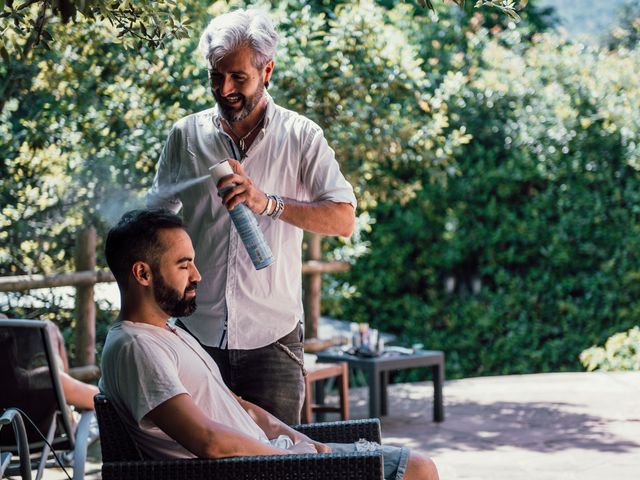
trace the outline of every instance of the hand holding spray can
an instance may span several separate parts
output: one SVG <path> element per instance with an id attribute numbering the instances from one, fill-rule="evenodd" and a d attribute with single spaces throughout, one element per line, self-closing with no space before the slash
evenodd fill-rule
<path id="1" fill-rule="evenodd" d="M 263 233 L 260 229 L 255 216 L 251 210 L 244 204 L 238 204 L 233 209 L 228 211 L 235 226 L 256 270 L 259 270 L 268 266 L 274 262 L 274 258 L 271 250 L 264 237 Z M 215 185 L 217 185 L 220 179 L 234 173 L 227 160 L 209 168 Z M 235 184 L 231 184 L 218 191 L 222 197 L 228 189 L 232 188 Z"/>

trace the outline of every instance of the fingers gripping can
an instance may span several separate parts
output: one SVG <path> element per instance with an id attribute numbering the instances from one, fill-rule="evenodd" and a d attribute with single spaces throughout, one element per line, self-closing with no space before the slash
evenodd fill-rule
<path id="1" fill-rule="evenodd" d="M 262 269 L 270 265 L 275 261 L 271 250 L 265 239 L 254 214 L 245 204 L 238 204 L 233 209 L 228 211 L 233 223 L 254 266 L 258 270 Z M 234 173 L 227 160 L 209 168 L 215 185 L 217 184 L 220 179 Z M 222 195 L 234 185 L 230 185 L 218 191 Z"/>

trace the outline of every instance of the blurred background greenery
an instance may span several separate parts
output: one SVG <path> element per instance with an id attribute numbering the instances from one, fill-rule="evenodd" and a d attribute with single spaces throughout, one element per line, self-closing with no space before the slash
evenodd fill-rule
<path id="1" fill-rule="evenodd" d="M 589 42 L 559 35 L 555 30 L 560 20 L 548 2 L 529 1 L 518 23 L 499 11 L 434 3 L 435 13 L 411 2 L 388 0 L 354 2 L 289 0 L 268 4 L 282 35 L 270 94 L 282 105 L 306 115 L 321 125 L 359 199 L 358 230 L 352 239 L 324 240 L 324 256 L 353 263 L 349 272 L 324 277 L 322 314 L 359 322 L 395 334 L 404 344 L 420 343 L 446 352 L 448 377 L 517 373 L 579 370 L 582 351 L 638 324 L 640 309 L 640 57 L 640 7 L 624 3 L 618 21 Z M 155 42 L 132 42 L 107 20 L 67 23 L 56 17 L 48 20 L 48 37 L 37 46 L 16 29 L 4 29 L 5 56 L 0 73 L 0 275 L 64 272 L 74 269 L 73 246 L 78 231 L 86 225 L 96 225 L 100 238 L 125 210 L 143 205 L 166 134 L 179 117 L 212 106 L 204 69 L 195 51 L 199 33 L 211 16 L 246 3 L 188 1 L 172 6 L 182 20 L 173 33 Z M 1 312 L 14 316 L 54 319 L 73 343 L 73 314 L 62 295 L 31 292 L 27 303 L 27 295 L 2 296 Z M 103 303 L 98 326 L 99 342 L 115 313 Z M 105 265 L 99 244 L 98 265 Z M 584 355 L 589 368 L 596 357 Z"/>

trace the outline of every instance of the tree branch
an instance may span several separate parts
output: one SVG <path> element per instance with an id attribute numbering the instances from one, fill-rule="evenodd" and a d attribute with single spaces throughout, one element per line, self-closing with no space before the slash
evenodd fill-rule
<path id="1" fill-rule="evenodd" d="M 0 14 L 0 18 L 5 18 L 11 16 L 17 12 L 18 12 L 32 5 L 41 1 L 43 0 L 29 0 L 17 7 L 13 8 L 8 12 L 4 12 Z"/>

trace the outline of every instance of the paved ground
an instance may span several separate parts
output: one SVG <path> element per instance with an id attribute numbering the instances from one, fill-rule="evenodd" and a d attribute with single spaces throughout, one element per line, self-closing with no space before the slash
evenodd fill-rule
<path id="1" fill-rule="evenodd" d="M 476 378 L 447 382 L 445 386 L 445 423 L 435 424 L 431 422 L 432 389 L 431 382 L 393 385 L 389 395 L 391 415 L 382 420 L 383 437 L 387 443 L 408 446 L 432 456 L 439 468 L 442 479 L 539 480 L 599 480 L 606 478 L 621 480 L 640 479 L 640 372 L 634 373 L 566 373 Z M 352 418 L 364 418 L 366 414 L 366 390 L 354 388 L 351 393 Z M 86 478 L 99 478 L 99 458 L 94 455 L 87 471 L 95 473 Z M 51 472 L 45 477 L 49 479 L 66 478 L 59 472 Z"/>
<path id="2" fill-rule="evenodd" d="M 382 420 L 383 439 L 388 443 L 407 446 L 431 455 L 439 468 L 442 479 L 472 479 L 599 480 L 606 478 L 621 480 L 640 479 L 640 373 L 567 373 L 477 378 L 448 382 L 445 387 L 445 422 L 438 424 L 431 423 L 432 384 L 403 384 L 393 386 L 390 395 L 390 410 L 394 414 Z M 366 415 L 364 392 L 354 392 L 354 417 Z"/>

